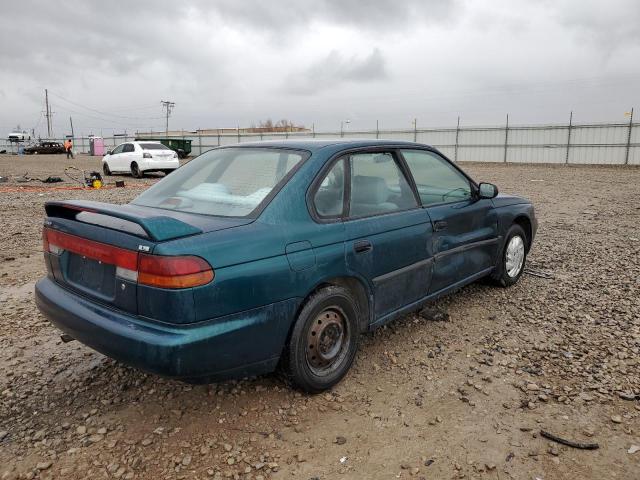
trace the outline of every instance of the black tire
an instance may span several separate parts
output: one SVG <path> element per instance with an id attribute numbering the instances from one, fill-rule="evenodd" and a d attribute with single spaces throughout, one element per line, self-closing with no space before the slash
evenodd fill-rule
<path id="1" fill-rule="evenodd" d="M 131 173 L 133 177 L 137 178 L 141 178 L 145 175 L 143 173 L 136 162 L 132 162 L 131 167 Z"/>
<path id="2" fill-rule="evenodd" d="M 298 388 L 309 393 L 319 393 L 328 389 L 335 385 L 346 375 L 354 360 L 359 343 L 358 313 L 355 301 L 347 289 L 335 286 L 320 289 L 309 297 L 299 314 L 285 350 L 282 366 L 287 379 Z M 342 328 L 342 334 L 336 334 Z M 320 353 L 316 358 L 315 353 Z"/>
<path id="3" fill-rule="evenodd" d="M 111 172 L 109 167 L 107 163 L 105 163 L 107 162 L 103 163 L 103 172 L 105 176 L 111 176 L 112 173 Z"/>
<path id="4" fill-rule="evenodd" d="M 494 271 L 491 276 L 492 281 L 496 284 L 503 287 L 508 287 L 514 285 L 519 280 L 523 273 L 525 268 L 528 250 L 529 250 L 529 241 L 522 227 L 514 223 L 509 229 L 506 236 Z M 508 253 L 507 250 L 510 243 L 515 237 L 519 237 L 522 241 L 524 250 L 522 261 L 518 271 L 514 274 L 512 269 L 511 274 L 507 268 Z"/>

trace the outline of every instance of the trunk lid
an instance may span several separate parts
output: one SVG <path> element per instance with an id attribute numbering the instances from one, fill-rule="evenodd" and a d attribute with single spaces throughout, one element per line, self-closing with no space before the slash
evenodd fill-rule
<path id="1" fill-rule="evenodd" d="M 100 302 L 134 314 L 138 313 L 139 295 L 140 289 L 137 283 L 137 264 L 138 252 L 152 253 L 158 243 L 247 224 L 252 219 L 243 219 L 212 217 L 131 205 L 115 205 L 89 201 L 55 201 L 44 204 L 47 215 L 45 222 L 45 255 L 50 273 L 57 282 L 76 292 Z M 181 301 L 191 295 L 189 288 L 189 292 L 176 290 L 171 294 Z"/>

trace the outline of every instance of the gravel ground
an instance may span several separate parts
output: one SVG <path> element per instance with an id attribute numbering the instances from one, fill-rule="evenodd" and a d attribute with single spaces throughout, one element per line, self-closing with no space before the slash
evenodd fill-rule
<path id="1" fill-rule="evenodd" d="M 470 164 L 464 166 L 475 178 L 496 183 L 505 192 L 522 194 L 534 200 L 541 225 L 528 266 L 552 278 L 526 275 L 511 289 L 497 289 L 479 282 L 436 303 L 441 322 L 414 314 L 364 337 L 353 370 L 332 392 L 311 397 L 287 388 L 276 376 L 194 387 L 152 376 L 116 363 L 76 342 L 62 344 L 57 331 L 39 314 L 33 303 L 33 284 L 44 272 L 40 235 L 44 201 L 51 199 L 82 198 L 119 203 L 128 201 L 159 177 L 136 180 L 124 176 L 127 188 L 95 191 L 45 188 L 39 183 L 0 183 L 0 209 L 2 216 L 0 267 L 0 479 L 26 478 L 271 479 L 486 478 L 491 479 L 640 478 L 640 317 L 640 169 Z M 67 161 L 61 156 L 17 157 L 0 155 L 0 175 L 62 176 Z M 576 449 L 542 438 L 541 429 L 574 441 L 599 443 L 598 450 Z M 84 169 L 99 169 L 99 159 L 81 156 L 72 163 Z M 72 181 L 52 186 L 70 188 Z"/>

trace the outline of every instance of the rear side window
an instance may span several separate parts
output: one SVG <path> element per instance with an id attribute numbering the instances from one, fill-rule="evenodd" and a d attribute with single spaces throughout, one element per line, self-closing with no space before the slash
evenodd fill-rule
<path id="1" fill-rule="evenodd" d="M 422 204 L 427 205 L 466 200 L 471 197 L 471 187 L 468 179 L 445 159 L 436 153 L 422 150 L 401 150 L 403 155 L 414 178 Z"/>
<path id="2" fill-rule="evenodd" d="M 349 217 L 358 217 L 375 215 L 417 207 L 417 201 L 404 175 L 395 160 L 391 153 L 361 153 L 350 155 L 351 181 L 350 206 Z"/>
<path id="3" fill-rule="evenodd" d="M 344 211 L 345 159 L 335 162 L 335 164 L 323 179 L 314 196 L 314 206 L 319 216 L 325 218 L 330 218 L 341 217 Z"/>
<path id="4" fill-rule="evenodd" d="M 160 143 L 139 143 L 140 147 L 144 150 L 171 150 L 171 149 Z"/>

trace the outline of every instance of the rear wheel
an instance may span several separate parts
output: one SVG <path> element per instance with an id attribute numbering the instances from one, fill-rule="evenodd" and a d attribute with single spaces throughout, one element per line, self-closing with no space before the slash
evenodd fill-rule
<path id="1" fill-rule="evenodd" d="M 111 172 L 109 167 L 107 163 L 105 163 L 107 162 L 103 163 L 103 172 L 105 176 L 111 176 L 112 173 Z"/>
<path id="2" fill-rule="evenodd" d="M 136 162 L 132 162 L 131 167 L 131 173 L 133 177 L 137 178 L 141 178 L 143 177 L 143 173 Z"/>
<path id="3" fill-rule="evenodd" d="M 506 236 L 504 246 L 499 260 L 495 270 L 491 277 L 500 286 L 507 287 L 515 284 L 522 275 L 525 266 L 528 248 L 528 239 L 523 229 L 519 225 L 513 224 L 510 228 Z"/>
<path id="4" fill-rule="evenodd" d="M 283 366 L 288 379 L 299 388 L 309 393 L 318 393 L 334 386 L 346 375 L 354 360 L 358 345 L 358 328 L 356 304 L 349 291 L 341 287 L 331 286 L 318 291 L 309 298 L 299 314 L 286 349 Z"/>

